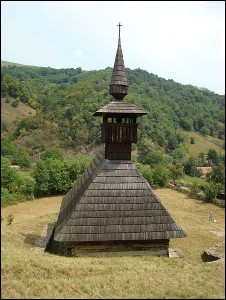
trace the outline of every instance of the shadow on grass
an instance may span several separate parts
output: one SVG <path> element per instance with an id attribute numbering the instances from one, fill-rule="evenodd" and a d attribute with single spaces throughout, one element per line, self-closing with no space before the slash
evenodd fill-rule
<path id="1" fill-rule="evenodd" d="M 31 234 L 24 234 L 22 233 L 23 236 L 25 236 L 24 243 L 26 244 L 30 244 L 28 245 L 34 246 L 35 242 L 38 238 L 40 238 L 42 237 L 37 235 Z"/>
<path id="2" fill-rule="evenodd" d="M 44 231 L 42 235 L 28 234 L 26 235 L 22 233 L 25 237 L 24 242 L 26 244 L 28 244 L 37 249 L 43 250 L 43 252 L 47 252 L 53 254 L 63 256 L 67 256 L 67 250 L 64 244 L 56 241 L 54 239 L 55 223 L 49 223 Z"/>
<path id="3" fill-rule="evenodd" d="M 63 244 L 65 243 L 55 241 L 54 239 L 55 225 L 52 230 L 52 232 L 49 238 L 49 240 L 46 246 L 46 250 L 45 251 L 51 254 L 53 254 L 61 256 L 68 256 L 67 254 L 67 250 L 65 245 Z"/>

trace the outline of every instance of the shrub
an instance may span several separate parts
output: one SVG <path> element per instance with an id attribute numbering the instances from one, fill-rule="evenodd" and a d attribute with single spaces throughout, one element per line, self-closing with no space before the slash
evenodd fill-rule
<path id="1" fill-rule="evenodd" d="M 60 160 L 62 160 L 60 161 L 64 160 L 64 156 L 63 151 L 62 149 L 55 147 L 57 148 L 49 148 L 47 149 L 41 154 L 40 159 L 45 160 L 50 158 Z"/>
<path id="2" fill-rule="evenodd" d="M 20 193 L 23 195 L 28 199 L 33 199 L 34 197 L 35 183 L 33 179 L 28 178 L 24 178 L 20 187 Z"/>
<path id="3" fill-rule="evenodd" d="M 1 130 L 3 131 L 7 131 L 7 126 L 6 122 L 2 121 L 1 122 Z"/>
<path id="4" fill-rule="evenodd" d="M 197 182 L 193 182 L 190 187 L 189 190 L 189 196 L 192 196 L 190 197 L 200 199 L 201 197 L 201 189 L 198 183 Z"/>
<path id="5" fill-rule="evenodd" d="M 155 188 L 166 187 L 168 183 L 170 174 L 168 169 L 164 166 L 160 164 L 156 166 L 153 171 L 153 188 Z"/>
<path id="6" fill-rule="evenodd" d="M 153 183 L 153 179 L 152 170 L 150 166 L 151 165 L 148 165 L 140 163 L 136 163 L 136 166 L 139 171 L 142 175 L 147 181 L 150 185 Z"/>
<path id="7" fill-rule="evenodd" d="M 14 219 L 14 215 L 11 213 L 7 216 L 7 220 L 8 224 L 6 225 L 11 225 Z"/>
<path id="8" fill-rule="evenodd" d="M 17 98 L 12 102 L 11 106 L 15 108 L 18 107 L 19 103 L 19 98 Z"/>
<path id="9" fill-rule="evenodd" d="M 195 140 L 193 136 L 192 138 L 191 136 L 190 141 L 191 144 L 195 144 Z"/>
<path id="10" fill-rule="evenodd" d="M 220 185 L 212 182 L 210 182 L 206 184 L 204 188 L 205 200 L 207 202 L 213 202 L 213 201 L 216 197 L 220 190 Z"/>
<path id="11" fill-rule="evenodd" d="M 35 194 L 39 196 L 44 195 L 48 195 L 49 187 L 48 188 L 49 182 L 49 173 L 48 168 L 44 160 L 39 160 L 36 164 L 34 172 L 35 188 Z"/>
<path id="12" fill-rule="evenodd" d="M 27 178 L 23 178 L 21 174 L 17 171 L 16 170 L 11 168 L 10 166 L 10 162 L 7 158 L 3 157 L 2 156 L 1 179 L 1 205 L 3 206 L 7 206 L 7 205 L 16 203 L 20 200 L 25 199 L 29 200 L 34 198 L 34 183 L 31 179 Z"/>

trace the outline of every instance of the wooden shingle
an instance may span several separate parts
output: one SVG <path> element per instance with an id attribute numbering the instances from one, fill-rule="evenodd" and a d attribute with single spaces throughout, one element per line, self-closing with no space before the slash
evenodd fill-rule
<path id="1" fill-rule="evenodd" d="M 55 232 L 55 240 L 63 242 L 69 242 L 73 240 L 74 242 L 114 240 L 128 240 L 167 239 L 187 236 L 184 232 L 174 221 L 153 191 L 148 183 L 139 172 L 131 161 L 109 160 L 105 159 L 102 152 L 102 160 L 99 159 L 99 164 L 91 164 L 94 168 L 91 175 L 89 172 L 90 168 L 87 169 L 82 177 L 65 196 L 62 203 Z M 105 176 L 105 171 L 108 176 Z"/>

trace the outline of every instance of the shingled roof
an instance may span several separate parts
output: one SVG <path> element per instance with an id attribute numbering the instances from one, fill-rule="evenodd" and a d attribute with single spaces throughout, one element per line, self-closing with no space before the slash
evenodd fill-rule
<path id="1" fill-rule="evenodd" d="M 95 112 L 93 116 L 103 116 L 102 132 L 105 143 L 105 149 L 98 153 L 90 165 L 83 173 L 67 194 L 63 198 L 54 233 L 54 240 L 67 244 L 68 248 L 75 247 L 77 252 L 88 251 L 112 251 L 108 244 L 112 244 L 115 252 L 115 245 L 118 244 L 117 251 L 138 250 L 143 249 L 144 244 L 146 250 L 159 254 L 166 254 L 170 238 L 181 238 L 186 236 L 185 232 L 176 224 L 148 183 L 138 170 L 131 160 L 131 145 L 136 142 L 137 128 L 136 117 L 148 114 L 144 110 L 123 100 L 127 93 L 128 88 L 121 47 L 120 34 L 120 22 L 119 24 L 119 39 L 110 88 L 110 94 L 114 97 L 113 101 Z"/>
<path id="2" fill-rule="evenodd" d="M 121 45 L 121 41 L 119 36 L 118 42 L 118 46 L 116 54 L 114 66 L 113 70 L 112 77 L 110 85 L 123 85 L 128 86 L 127 80 L 125 72 L 125 68 L 124 63 L 122 50 Z"/>
<path id="3" fill-rule="evenodd" d="M 177 225 L 152 190 L 149 184 L 139 172 L 134 164 L 129 160 L 109 160 L 104 158 L 104 153 L 100 152 L 68 193 L 63 198 L 56 227 L 54 240 L 62 242 L 121 241 L 144 240 L 156 240 L 185 237 L 186 233 Z"/>
<path id="4" fill-rule="evenodd" d="M 141 108 L 140 108 L 133 104 L 129 103 L 124 100 L 121 101 L 113 101 L 100 109 L 93 114 L 94 116 L 98 116 L 108 114 L 108 115 L 113 114 L 134 115 L 134 114 L 138 116 L 149 114 Z"/>

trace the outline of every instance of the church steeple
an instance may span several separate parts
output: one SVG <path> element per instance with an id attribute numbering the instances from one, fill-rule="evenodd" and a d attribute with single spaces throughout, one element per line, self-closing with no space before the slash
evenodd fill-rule
<path id="1" fill-rule="evenodd" d="M 117 100 L 122 100 L 127 94 L 128 89 L 128 85 L 126 76 L 122 50 L 121 46 L 120 31 L 120 27 L 122 26 L 120 23 L 116 26 L 119 26 L 119 31 L 118 46 L 116 54 L 115 60 L 110 87 L 110 94 Z"/>
<path id="2" fill-rule="evenodd" d="M 186 236 L 185 232 L 177 225 L 152 190 L 149 184 L 137 169 L 131 160 L 132 143 L 136 143 L 137 135 L 137 117 L 147 114 L 143 109 L 129 103 L 123 99 L 127 92 L 127 83 L 122 56 L 120 40 L 120 23 L 119 26 L 119 43 L 113 72 L 110 92 L 115 98 L 112 102 L 95 112 L 94 116 L 103 116 L 102 131 L 102 138 L 105 143 L 105 155 L 100 151 L 93 160 L 89 167 L 85 170 L 62 200 L 59 215 L 54 231 L 54 240 L 66 246 L 68 251 L 76 256 L 83 256 L 124 255 L 135 255 L 148 254 L 158 256 L 162 255 L 167 256 L 169 252 L 169 242 L 171 238 L 181 238 Z"/>
<path id="3" fill-rule="evenodd" d="M 120 27 L 122 26 L 119 22 L 119 33 L 118 46 L 116 54 L 114 66 L 110 86 L 110 94 L 115 98 L 112 102 L 95 112 L 93 116 L 103 116 L 102 133 L 102 140 L 105 144 L 105 158 L 111 160 L 131 160 L 132 143 L 137 143 L 137 127 L 136 118 L 143 115 L 147 114 L 147 112 L 133 104 L 126 102 L 123 98 L 127 95 L 128 87 L 127 79 L 126 77 L 120 38 Z"/>

